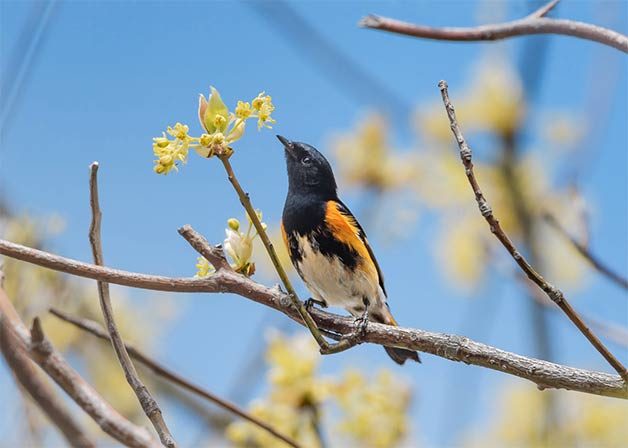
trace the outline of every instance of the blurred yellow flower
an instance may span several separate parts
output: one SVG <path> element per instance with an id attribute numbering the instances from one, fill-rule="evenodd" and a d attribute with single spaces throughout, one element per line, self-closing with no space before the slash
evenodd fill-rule
<path id="1" fill-rule="evenodd" d="M 389 372 L 383 369 L 372 379 L 355 370 L 349 370 L 338 379 L 321 377 L 317 372 L 321 358 L 317 344 L 305 332 L 289 338 L 279 333 L 273 333 L 270 337 L 266 358 L 270 367 L 268 374 L 269 391 L 266 398 L 254 401 L 250 408 L 251 413 L 298 441 L 302 446 L 319 447 L 321 443 L 318 431 L 329 426 L 324 422 L 324 411 L 332 405 L 340 414 L 334 418 L 340 432 L 334 432 L 324 437 L 341 434 L 342 442 L 329 444 L 336 446 L 392 447 L 400 444 L 407 432 L 407 415 L 410 397 L 410 388 Z M 226 437 L 237 446 L 278 447 L 277 440 L 254 425 L 243 421 L 230 424 L 226 431 Z"/>
<path id="2" fill-rule="evenodd" d="M 628 404 L 620 400 L 584 394 L 564 395 L 559 420 L 555 422 L 546 436 L 542 433 L 543 423 L 539 420 L 543 414 L 543 395 L 533 388 L 513 387 L 503 391 L 500 402 L 493 418 L 489 418 L 490 426 L 467 436 L 466 445 L 472 447 L 546 447 L 619 447 L 628 445 L 628 426 L 626 422 L 628 415 Z"/>
<path id="3" fill-rule="evenodd" d="M 492 132 L 501 135 L 512 135 L 520 125 L 525 114 L 525 103 L 521 81 L 513 67 L 500 61 L 492 59 L 488 59 L 481 62 L 476 68 L 471 82 L 467 89 L 467 93 L 455 93 L 455 102 L 456 114 L 464 132 L 468 133 L 478 131 Z M 422 108 L 416 113 L 416 120 L 419 131 L 425 136 L 442 141 L 450 142 L 452 138 L 448 120 L 443 111 L 442 103 L 436 101 L 433 105 Z"/>
<path id="4" fill-rule="evenodd" d="M 416 158 L 412 155 L 403 155 L 394 152 L 388 142 L 388 126 L 382 115 L 372 113 L 367 116 L 357 127 L 354 131 L 347 133 L 336 138 L 333 144 L 338 166 L 340 178 L 350 186 L 358 187 L 371 188 L 382 191 L 407 186 L 407 184 L 418 176 L 418 166 Z"/>
<path id="5" fill-rule="evenodd" d="M 348 436 L 360 446 L 378 448 L 385 448 L 399 445 L 407 434 L 408 429 L 407 414 L 408 416 L 411 395 L 409 386 L 392 375 L 391 371 L 381 370 L 373 378 L 366 378 L 362 372 L 355 370 L 347 370 L 334 389 L 334 395 L 337 399 L 343 414 L 338 426 L 343 435 Z"/>

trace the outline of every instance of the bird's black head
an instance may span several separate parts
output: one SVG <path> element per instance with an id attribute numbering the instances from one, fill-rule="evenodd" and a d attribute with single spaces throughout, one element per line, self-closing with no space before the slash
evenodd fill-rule
<path id="1" fill-rule="evenodd" d="M 321 199 L 335 199 L 337 187 L 332 169 L 329 163 L 326 159 L 320 152 L 310 145 L 303 143 L 291 141 L 282 136 L 276 135 L 284 146 L 289 182 L 289 192 L 297 194 L 313 194 L 317 196 L 321 196 Z"/>

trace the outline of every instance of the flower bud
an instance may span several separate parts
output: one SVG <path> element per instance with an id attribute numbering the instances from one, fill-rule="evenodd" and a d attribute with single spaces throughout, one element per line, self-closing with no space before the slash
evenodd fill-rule
<path id="1" fill-rule="evenodd" d="M 229 227 L 233 230 L 236 231 L 238 231 L 240 227 L 240 224 L 238 220 L 234 218 L 230 218 L 227 222 Z"/>

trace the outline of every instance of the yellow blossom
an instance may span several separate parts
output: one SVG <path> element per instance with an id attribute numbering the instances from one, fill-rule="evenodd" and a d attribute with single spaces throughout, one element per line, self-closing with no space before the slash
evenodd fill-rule
<path id="1" fill-rule="evenodd" d="M 275 122 L 271 115 L 275 108 L 272 102 L 272 98 L 268 95 L 265 95 L 265 92 L 261 92 L 252 102 L 252 106 L 255 111 L 257 111 L 258 123 L 258 130 L 265 126 L 271 128 L 270 124 L 276 123 Z"/>
<path id="2" fill-rule="evenodd" d="M 208 276 L 214 273 L 215 269 L 207 259 L 203 257 L 198 257 L 196 266 L 197 272 L 195 275 L 196 278 L 203 278 Z"/>
<path id="3" fill-rule="evenodd" d="M 254 112 L 251 108 L 251 104 L 248 102 L 238 101 L 237 104 L 235 111 L 235 115 L 237 118 L 246 119 Z"/>

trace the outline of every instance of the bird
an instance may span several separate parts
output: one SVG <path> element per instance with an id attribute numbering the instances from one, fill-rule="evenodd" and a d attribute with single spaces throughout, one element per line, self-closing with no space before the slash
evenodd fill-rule
<path id="1" fill-rule="evenodd" d="M 281 220 L 281 231 L 283 240 L 288 250 L 291 262 L 313 296 L 305 302 L 308 308 L 316 304 L 324 308 L 330 306 L 343 308 L 352 315 L 363 331 L 368 321 L 398 326 L 389 309 L 383 275 L 364 231 L 355 217 L 338 196 L 335 178 L 331 165 L 317 149 L 308 144 L 289 140 L 283 136 L 277 135 L 284 148 L 288 178 L 288 189 Z M 417 351 L 394 347 L 384 347 L 388 355 L 398 364 L 404 364 L 406 360 L 421 362 Z"/>

